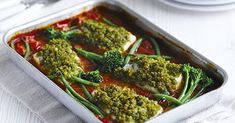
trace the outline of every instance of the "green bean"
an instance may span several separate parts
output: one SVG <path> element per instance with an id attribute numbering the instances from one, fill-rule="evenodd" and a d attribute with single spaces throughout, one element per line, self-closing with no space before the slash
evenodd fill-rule
<path id="1" fill-rule="evenodd" d="M 54 75 L 48 75 L 47 77 L 52 80 L 56 78 L 58 76 Z"/>
<path id="2" fill-rule="evenodd" d="M 82 103 L 84 105 L 93 112 L 102 116 L 103 118 L 104 116 L 104 114 L 98 107 L 91 103 L 76 92 L 69 84 L 63 76 L 61 77 L 62 79 L 62 81 L 66 88 L 66 92 L 73 98 L 78 102 Z"/>
<path id="3" fill-rule="evenodd" d="M 155 55 L 156 54 L 160 56 L 161 55 L 160 48 L 157 42 L 153 37 L 149 37 L 149 38 L 153 45 L 155 51 Z"/>
<path id="4" fill-rule="evenodd" d="M 97 106 L 93 105 L 92 105 L 89 103 L 85 101 L 80 101 L 80 102 L 93 112 L 96 114 L 101 115 L 99 116 L 104 117 L 105 116 L 104 112 L 100 110 Z"/>
<path id="5" fill-rule="evenodd" d="M 25 53 L 24 58 L 27 59 L 28 59 L 28 58 L 30 54 L 30 47 L 28 42 L 27 41 L 26 42 L 24 38 L 21 39 L 24 41 L 25 45 L 26 52 Z"/>
<path id="6" fill-rule="evenodd" d="M 177 105 L 181 105 L 182 103 L 182 102 L 175 98 L 171 96 L 163 94 L 153 94 L 154 96 L 158 98 L 162 98 L 174 103 Z"/>
<path id="7" fill-rule="evenodd" d="M 82 89 L 84 93 L 88 99 L 88 100 L 93 101 L 93 97 L 87 89 L 83 84 L 80 84 Z"/>
<path id="8" fill-rule="evenodd" d="M 97 107 L 94 105 L 92 105 L 89 103 L 88 102 L 79 100 L 72 95 L 70 91 L 66 88 L 66 91 L 68 94 L 69 95 L 78 102 L 84 105 L 85 106 L 89 109 L 96 114 L 100 115 L 100 116 L 104 117 L 104 113 Z"/>
<path id="9" fill-rule="evenodd" d="M 105 18 L 102 18 L 103 21 L 107 24 L 111 26 L 117 26 L 117 25 L 113 23 L 109 20 Z"/>
<path id="10" fill-rule="evenodd" d="M 143 40 L 143 38 L 138 39 L 136 42 L 135 42 L 133 46 L 130 50 L 124 61 L 124 64 L 128 64 L 131 58 L 131 55 L 129 54 L 134 54 L 139 47 Z"/>
<path id="11" fill-rule="evenodd" d="M 140 57 L 145 57 L 154 58 L 163 57 L 165 59 L 172 59 L 172 57 L 170 56 L 164 56 L 158 55 L 154 55 L 140 54 L 128 54 L 130 55 Z"/>
<path id="12" fill-rule="evenodd" d="M 81 84 L 92 86 L 98 86 L 99 84 L 85 80 L 75 76 L 71 77 L 77 82 Z"/>
<path id="13" fill-rule="evenodd" d="M 70 92 L 73 96 L 80 100 L 87 101 L 87 100 L 76 92 L 69 84 L 66 79 L 62 76 L 61 78 L 63 83 L 65 86 Z"/>

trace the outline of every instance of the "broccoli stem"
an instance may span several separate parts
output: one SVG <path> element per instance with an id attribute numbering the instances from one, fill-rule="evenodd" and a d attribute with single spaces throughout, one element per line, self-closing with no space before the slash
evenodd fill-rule
<path id="1" fill-rule="evenodd" d="M 88 99 L 89 101 L 93 101 L 93 97 L 87 89 L 83 84 L 80 84 L 82 89 L 84 93 Z"/>
<path id="2" fill-rule="evenodd" d="M 89 109 L 96 114 L 100 115 L 100 116 L 104 117 L 104 114 L 98 107 L 91 103 L 76 92 L 69 84 L 63 76 L 61 77 L 63 84 L 64 84 L 66 88 L 66 92 L 74 99 L 78 102 L 82 103 L 84 105 Z"/>
<path id="3" fill-rule="evenodd" d="M 183 90 L 180 95 L 178 99 L 181 100 L 182 100 L 182 99 L 185 95 L 186 92 L 188 88 L 189 78 L 190 67 L 188 64 L 183 66 L 183 70 L 185 73 L 185 77 L 186 77 Z"/>
<path id="4" fill-rule="evenodd" d="M 190 99 L 194 99 L 199 96 L 204 92 L 206 88 L 212 84 L 213 84 L 213 80 L 210 78 L 206 78 L 204 85 L 202 85 L 201 89 L 198 91 L 196 95 L 193 95 L 195 96 Z"/>
<path id="5" fill-rule="evenodd" d="M 153 94 L 154 96 L 158 98 L 162 98 L 174 103 L 175 104 L 177 105 L 181 105 L 183 103 L 181 101 L 171 96 L 163 94 Z"/>
<path id="6" fill-rule="evenodd" d="M 196 88 L 198 84 L 201 79 L 201 73 L 198 73 L 198 74 L 195 80 L 191 80 L 191 86 L 185 95 L 181 100 L 183 102 L 187 101 L 191 96 Z"/>
<path id="7" fill-rule="evenodd" d="M 75 81 L 80 83 L 81 84 L 92 86 L 98 86 L 99 84 L 85 80 L 75 76 L 74 76 L 71 78 Z"/>
<path id="8" fill-rule="evenodd" d="M 76 48 L 76 51 L 81 55 L 89 59 L 94 60 L 100 62 L 104 61 L 103 60 L 103 56 L 99 55 L 95 53 L 83 50 L 80 48 Z"/>
<path id="9" fill-rule="evenodd" d="M 143 40 L 143 38 L 138 39 L 136 42 L 135 42 L 133 46 L 130 50 L 124 61 L 124 64 L 128 64 L 131 58 L 131 55 L 129 54 L 134 54 L 139 47 Z"/>
<path id="10" fill-rule="evenodd" d="M 160 48 L 157 42 L 153 37 L 149 37 L 150 40 L 153 45 L 155 52 L 155 54 L 160 56 L 161 54 Z"/>
<path id="11" fill-rule="evenodd" d="M 190 99 L 192 100 L 196 98 L 202 94 L 204 90 L 205 89 L 200 89 L 200 91 L 198 91 L 196 95 L 195 95 Z"/>
<path id="12" fill-rule="evenodd" d="M 154 58 L 163 57 L 165 59 L 172 59 L 172 57 L 170 56 L 166 56 L 154 55 L 140 54 L 128 54 L 132 56 L 143 57 Z"/>
<path id="13" fill-rule="evenodd" d="M 113 23 L 109 20 L 103 17 L 102 20 L 107 24 L 111 26 L 117 26 L 117 25 Z"/>

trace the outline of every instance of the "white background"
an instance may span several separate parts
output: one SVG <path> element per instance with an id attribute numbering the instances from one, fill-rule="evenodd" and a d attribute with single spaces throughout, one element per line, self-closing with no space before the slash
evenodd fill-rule
<path id="1" fill-rule="evenodd" d="M 120 0 L 120 1 L 160 27 L 174 36 L 191 47 L 219 65 L 226 70 L 229 76 L 229 80 L 224 89 L 224 94 L 228 95 L 235 96 L 234 92 L 235 86 L 235 75 L 234 71 L 235 67 L 235 10 L 222 12 L 193 12 L 176 9 L 166 6 L 160 3 L 156 0 Z M 15 98 L 10 95 L 6 92 L 0 89 L 0 123 L 6 123 L 10 122 L 15 123 L 24 123 L 41 122 L 37 117 Z M 75 3 L 79 3 L 79 0 L 63 0 L 55 5 L 48 7 L 43 8 L 43 10 L 31 12 L 27 12 L 17 19 L 17 23 L 27 22 L 27 21 L 53 12 L 58 10 L 62 8 L 66 8 Z M 230 123 L 235 120 L 235 116 L 223 121 Z"/>

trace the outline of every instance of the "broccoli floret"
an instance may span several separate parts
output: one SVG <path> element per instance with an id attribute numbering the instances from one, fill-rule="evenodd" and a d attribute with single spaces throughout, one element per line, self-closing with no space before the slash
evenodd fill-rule
<path id="1" fill-rule="evenodd" d="M 74 36 L 79 34 L 77 33 L 81 32 L 79 30 L 75 28 L 71 28 L 70 30 L 65 31 L 61 31 L 52 27 L 49 27 L 46 31 L 49 38 L 50 39 L 61 39 L 68 40 Z"/>
<path id="2" fill-rule="evenodd" d="M 179 99 L 183 102 L 186 102 L 190 100 L 191 97 L 193 100 L 192 94 L 193 96 L 193 93 L 198 86 L 202 89 L 196 93 L 195 97 L 199 96 L 209 85 L 213 84 L 213 80 L 206 75 L 202 70 L 203 69 L 195 68 L 193 67 L 188 64 L 185 64 L 183 67 L 183 71 L 185 72 L 186 78 L 185 85 L 187 85 L 183 88 L 188 91 L 182 91 L 182 92 Z M 189 85 L 191 86 L 188 86 Z"/>
<path id="3" fill-rule="evenodd" d="M 124 62 L 124 58 L 121 54 L 120 52 L 115 50 L 116 51 L 109 51 L 104 53 L 103 58 L 103 63 L 102 70 L 107 71 L 105 72 L 110 72 L 114 70 L 115 68 L 122 67 Z"/>
<path id="4" fill-rule="evenodd" d="M 76 51 L 81 55 L 82 55 L 91 60 L 93 60 L 102 64 L 101 66 L 100 64 L 100 69 L 103 71 L 108 72 L 110 72 L 115 71 L 113 70 L 119 67 L 122 67 L 124 63 L 124 58 L 120 52 L 116 50 L 108 51 L 103 54 L 103 56 L 95 53 L 83 50 L 79 48 L 77 48 Z"/>
<path id="5" fill-rule="evenodd" d="M 81 78 L 92 82 L 99 83 L 103 81 L 103 77 L 101 76 L 99 71 L 97 69 L 96 71 L 86 72 L 88 73 L 82 72 L 81 74 Z"/>

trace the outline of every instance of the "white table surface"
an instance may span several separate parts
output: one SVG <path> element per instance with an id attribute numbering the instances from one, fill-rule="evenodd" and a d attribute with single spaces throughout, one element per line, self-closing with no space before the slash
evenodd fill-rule
<path id="1" fill-rule="evenodd" d="M 166 6 L 160 3 L 156 0 L 119 0 L 123 3 L 151 21 L 171 34 L 191 47 L 219 65 L 226 70 L 229 76 L 229 80 L 227 84 L 224 89 L 224 94 L 229 95 L 234 95 L 235 83 L 235 73 L 233 72 L 235 68 L 235 10 L 223 12 L 193 12 L 176 9 Z M 40 123 L 40 121 L 35 114 L 34 114 L 14 97 L 13 97 L 8 93 L 0 89 L 0 123 Z M 28 13 L 22 16 L 22 20 L 26 21 L 36 17 L 45 15 L 51 12 L 55 11 L 59 8 L 65 8 L 75 3 L 79 3 L 79 0 L 62 0 L 61 2 L 54 6 L 47 7 L 40 11 L 36 11 L 33 13 Z M 235 121 L 235 116 L 234 116 L 224 121 L 226 123 L 230 123 Z"/>

